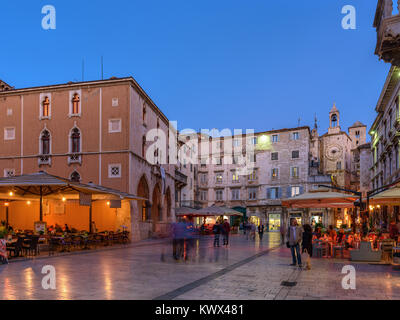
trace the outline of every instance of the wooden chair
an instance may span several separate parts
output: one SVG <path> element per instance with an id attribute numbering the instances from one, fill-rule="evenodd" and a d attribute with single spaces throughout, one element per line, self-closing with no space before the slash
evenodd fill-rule
<path id="1" fill-rule="evenodd" d="M 39 240 L 39 236 L 32 236 L 30 239 L 30 240 L 29 244 L 23 244 L 23 250 L 25 251 L 26 255 L 27 256 L 31 256 L 29 255 L 35 256 L 39 254 L 38 245 Z"/>

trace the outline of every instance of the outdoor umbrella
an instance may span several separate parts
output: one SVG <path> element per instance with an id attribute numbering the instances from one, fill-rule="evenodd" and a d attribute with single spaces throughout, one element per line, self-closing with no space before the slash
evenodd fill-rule
<path id="1" fill-rule="evenodd" d="M 354 202 L 359 198 L 357 196 L 346 194 L 334 192 L 310 192 L 291 198 L 282 200 L 282 206 L 293 208 L 350 208 L 354 206 Z"/>
<path id="2" fill-rule="evenodd" d="M 370 198 L 370 204 L 377 205 L 393 205 L 397 206 L 400 205 L 400 187 L 393 187 L 378 194 Z"/>
<path id="3" fill-rule="evenodd" d="M 242 217 L 243 215 L 244 214 L 240 212 L 233 209 L 228 208 L 226 207 L 213 206 L 199 210 L 199 213 L 204 214 L 206 214 L 212 216 L 238 216 Z"/>

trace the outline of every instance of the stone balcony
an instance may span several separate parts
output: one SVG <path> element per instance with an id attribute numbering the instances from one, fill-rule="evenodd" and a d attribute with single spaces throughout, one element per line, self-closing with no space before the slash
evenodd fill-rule
<path id="1" fill-rule="evenodd" d="M 399 13 L 400 5 L 400 0 L 395 4 L 395 0 L 379 0 L 374 21 L 374 26 L 377 31 L 377 44 L 375 54 L 379 56 L 379 58 L 392 65 L 400 67 L 400 17 Z"/>

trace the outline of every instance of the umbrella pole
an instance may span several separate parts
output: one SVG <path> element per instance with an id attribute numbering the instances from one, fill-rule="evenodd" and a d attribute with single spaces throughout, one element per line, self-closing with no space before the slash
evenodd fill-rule
<path id="1" fill-rule="evenodd" d="M 43 197 L 42 186 L 40 186 L 40 222 L 43 222 Z"/>
<path id="2" fill-rule="evenodd" d="M 9 225 L 9 208 L 10 207 L 6 206 L 6 226 L 8 229 Z"/>

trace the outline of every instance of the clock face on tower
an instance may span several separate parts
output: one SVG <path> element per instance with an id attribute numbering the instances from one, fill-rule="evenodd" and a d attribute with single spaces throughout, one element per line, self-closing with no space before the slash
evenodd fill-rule
<path id="1" fill-rule="evenodd" d="M 327 148 L 326 157 L 331 160 L 337 160 L 341 158 L 343 153 L 343 150 L 341 146 L 336 144 L 332 144 L 334 145 L 329 145 Z"/>

